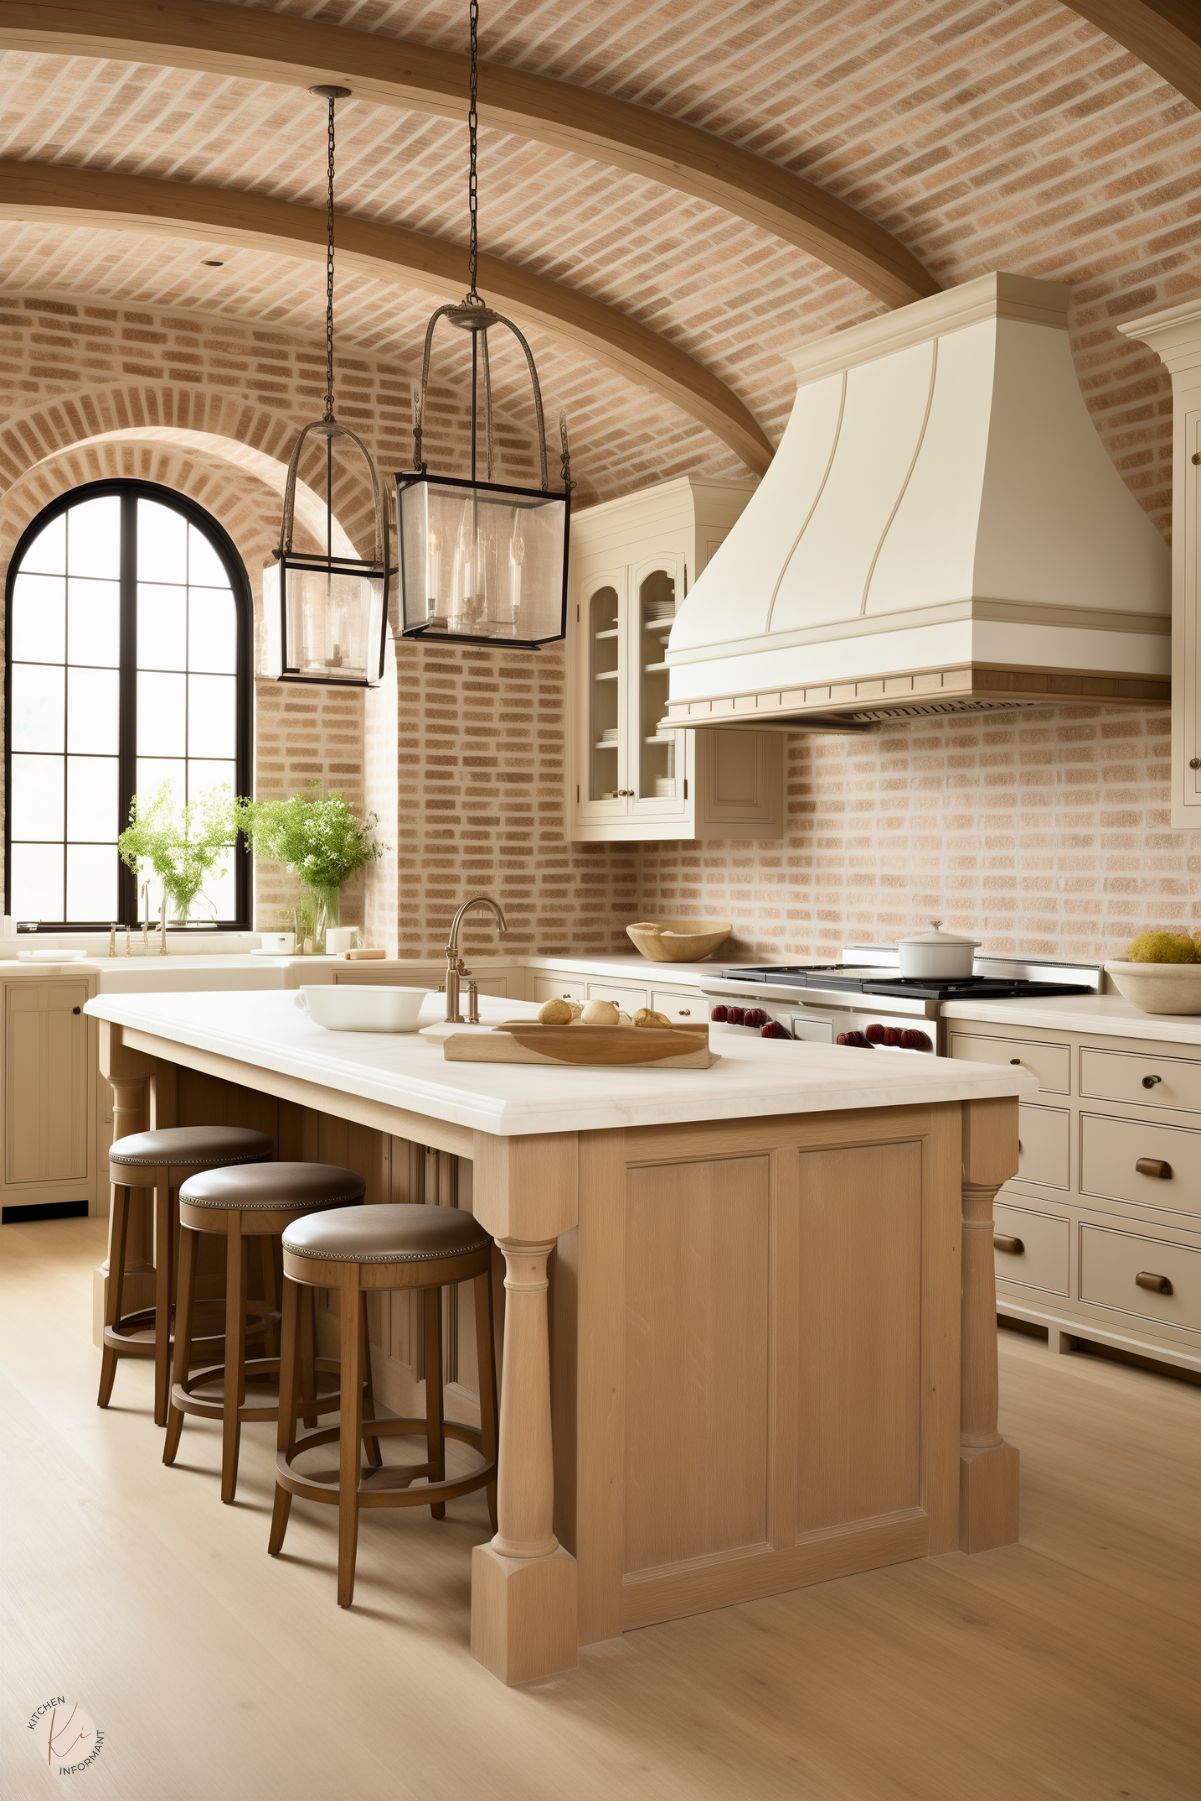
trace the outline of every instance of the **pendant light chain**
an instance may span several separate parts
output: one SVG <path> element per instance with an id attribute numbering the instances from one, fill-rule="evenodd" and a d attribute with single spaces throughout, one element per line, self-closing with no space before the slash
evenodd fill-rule
<path id="1" fill-rule="evenodd" d="M 466 298 L 471 304 L 482 304 L 477 287 L 478 241 L 478 50 L 479 0 L 469 0 L 469 33 L 470 39 L 468 124 L 469 144 L 468 208 L 469 214 L 469 286 Z"/>
<path id="2" fill-rule="evenodd" d="M 328 96 L 327 155 L 326 264 L 326 385 L 323 416 L 324 422 L 332 422 L 334 418 L 334 277 L 335 257 L 334 234 L 335 120 L 336 95 Z"/>

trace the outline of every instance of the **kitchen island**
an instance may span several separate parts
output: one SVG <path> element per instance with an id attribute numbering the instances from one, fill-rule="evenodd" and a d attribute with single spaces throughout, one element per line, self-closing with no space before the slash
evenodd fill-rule
<path id="1" fill-rule="evenodd" d="M 508 1683 L 550 1674 L 575 1664 L 579 1648 L 639 1626 L 915 1557 L 1007 1544 L 1017 1537 L 1017 1453 L 998 1436 L 991 1200 L 1017 1164 L 1017 1097 L 1030 1082 L 1020 1071 L 920 1056 L 721 1036 L 713 1069 L 602 1071 L 445 1062 L 433 1038 L 326 1033 L 296 1009 L 290 993 L 102 995 L 87 1004 L 101 1023 L 101 1067 L 113 1086 L 117 1134 L 173 1123 L 253 1124 L 273 1131 L 281 1154 L 349 1163 L 366 1177 L 369 1197 L 469 1206 L 495 1238 L 505 1277 L 497 1534 L 473 1551 L 471 1643 L 476 1657 Z M 416 1319 L 397 1295 L 372 1327 L 384 1400 L 403 1408 L 423 1373 Z M 472 1394 L 457 1378 L 471 1322 L 450 1309 L 450 1394 L 470 1418 Z M 520 1002 L 484 1001 L 485 1021 L 534 1013 Z"/>

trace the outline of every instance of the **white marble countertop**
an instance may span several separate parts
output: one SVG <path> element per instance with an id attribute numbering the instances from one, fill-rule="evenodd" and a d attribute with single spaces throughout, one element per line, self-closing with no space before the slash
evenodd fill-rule
<path id="1" fill-rule="evenodd" d="M 1025 1027 L 1201 1046 L 1201 1016 L 1147 1014 L 1116 994 L 1040 999 L 947 1002 L 942 1009 L 943 1017 L 955 1021 L 973 1020 L 1018 1029 Z"/>
<path id="2" fill-rule="evenodd" d="M 807 1043 L 721 1037 L 719 1061 L 708 1070 L 607 1070 L 445 1062 L 438 1042 L 420 1034 L 327 1033 L 296 1007 L 292 993 L 172 993 L 99 996 L 86 1005 L 92 1015 L 157 1037 L 464 1127 L 505 1136 L 945 1102 L 1019 1095 L 1035 1085 L 1020 1070 L 941 1059 L 918 1053 L 859 1050 Z M 480 1003 L 485 1022 L 536 1014 L 533 1004 L 486 998 Z M 425 1024 L 441 1019 L 442 998 L 431 994 L 422 1015 Z"/>

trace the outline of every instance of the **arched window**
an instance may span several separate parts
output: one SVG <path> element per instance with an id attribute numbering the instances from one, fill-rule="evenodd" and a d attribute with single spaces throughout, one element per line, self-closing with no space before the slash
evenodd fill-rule
<path id="1" fill-rule="evenodd" d="M 58 929 L 138 923 L 136 879 L 121 863 L 115 847 L 135 793 L 148 800 L 166 783 L 180 803 L 221 787 L 247 794 L 250 776 L 252 619 L 246 572 L 228 535 L 202 508 L 167 487 L 132 481 L 106 481 L 78 487 L 53 502 L 30 524 L 16 547 L 7 580 L 5 643 L 5 910 L 17 921 Z M 231 855 L 226 876 L 206 882 L 205 891 L 223 927 L 249 925 L 248 859 Z"/>

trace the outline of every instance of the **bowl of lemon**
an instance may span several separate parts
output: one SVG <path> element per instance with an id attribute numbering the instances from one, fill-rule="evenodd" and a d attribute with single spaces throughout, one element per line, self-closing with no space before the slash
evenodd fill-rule
<path id="1" fill-rule="evenodd" d="M 1119 993 L 1138 1009 L 1149 1014 L 1182 1015 L 1201 1015 L 1201 934 L 1171 929 L 1154 929 L 1139 934 L 1129 946 L 1126 959 L 1105 963 L 1106 974 Z"/>

